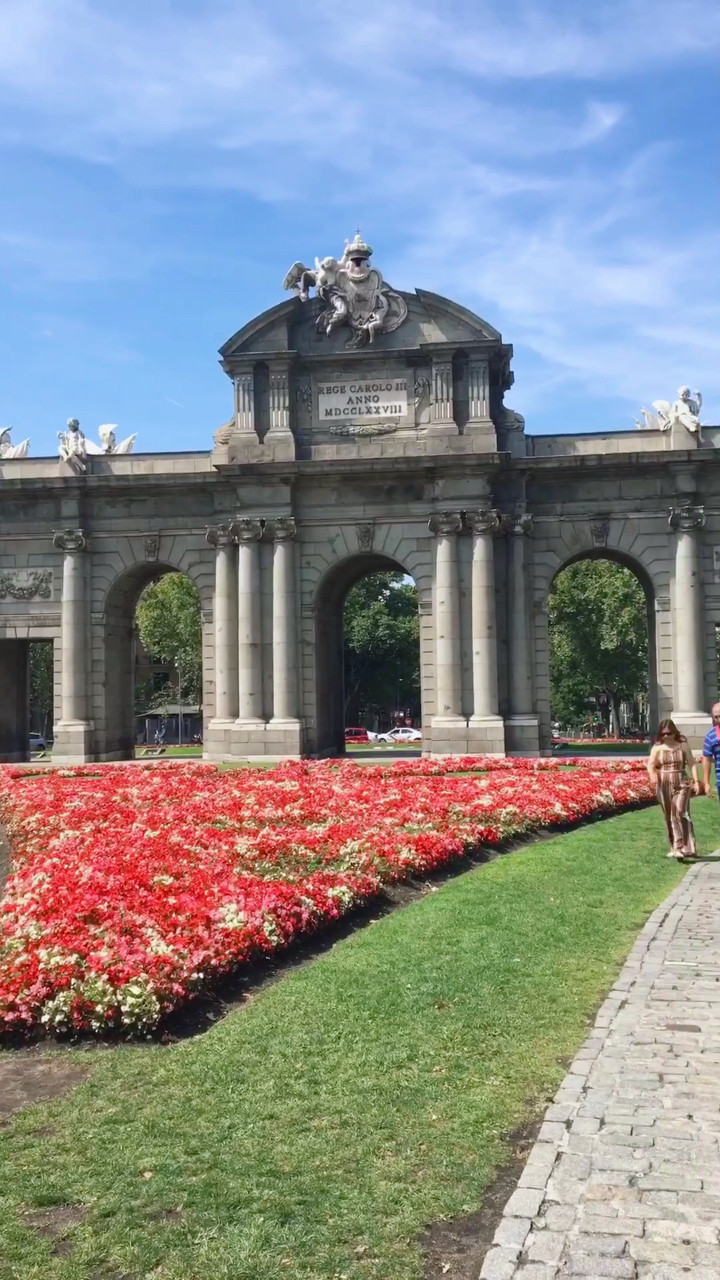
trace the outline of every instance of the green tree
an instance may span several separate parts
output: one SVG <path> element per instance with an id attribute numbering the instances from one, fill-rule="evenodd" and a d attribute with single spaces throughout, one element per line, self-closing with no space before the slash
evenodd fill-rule
<path id="1" fill-rule="evenodd" d="M 53 658 L 53 644 L 46 642 L 30 642 L 30 711 L 32 728 L 36 726 L 43 735 L 48 734 L 53 718 L 53 679 L 54 675 Z"/>
<path id="2" fill-rule="evenodd" d="M 178 674 L 178 693 L 184 702 L 200 703 L 202 694 L 202 641 L 200 600 L 196 588 L 185 574 L 171 573 L 146 587 L 140 596 L 136 609 L 136 620 L 141 641 L 148 654 L 157 661 L 173 664 Z"/>
<path id="3" fill-rule="evenodd" d="M 406 582 L 402 574 L 384 571 L 365 576 L 348 594 L 344 609 L 344 656 L 346 723 L 359 723 L 363 715 L 381 715 L 399 707 L 417 717 L 420 705 L 419 636 L 416 587 Z"/>
<path id="4" fill-rule="evenodd" d="M 586 711 L 589 698 L 605 693 L 611 706 L 613 726 L 616 732 L 619 724 L 619 703 L 647 690 L 648 652 L 647 610 L 646 598 L 638 580 L 631 571 L 612 561 L 598 559 L 580 561 L 561 572 L 556 579 L 549 597 L 550 666 L 551 700 L 554 715 L 564 724 L 576 724 Z"/>

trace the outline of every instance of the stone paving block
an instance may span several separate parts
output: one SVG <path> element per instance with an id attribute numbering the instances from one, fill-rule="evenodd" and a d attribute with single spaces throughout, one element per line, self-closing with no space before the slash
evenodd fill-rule
<path id="1" fill-rule="evenodd" d="M 562 1253 L 566 1238 L 565 1233 L 545 1229 L 539 1231 L 533 1230 L 526 1243 L 525 1251 L 529 1260 L 546 1263 L 554 1263 L 558 1262 Z"/>
<path id="2" fill-rule="evenodd" d="M 511 1196 L 504 1210 L 504 1216 L 521 1217 L 533 1217 L 538 1213 L 544 1197 L 542 1191 L 528 1188 L 523 1188 L 515 1191 Z"/>
<path id="3" fill-rule="evenodd" d="M 596 1277 L 616 1277 L 620 1280 L 634 1280 L 636 1273 L 635 1263 L 629 1258 L 616 1258 L 582 1254 L 574 1254 L 564 1261 L 564 1273 L 569 1276 Z"/>
<path id="4" fill-rule="evenodd" d="M 501 1221 L 495 1233 L 494 1244 L 502 1246 L 516 1247 L 521 1248 L 524 1244 L 532 1225 L 531 1218 L 517 1218 L 504 1216 Z"/>
<path id="5" fill-rule="evenodd" d="M 518 1250 L 513 1248 L 499 1247 L 493 1247 L 487 1253 L 480 1272 L 481 1280 L 510 1280 L 515 1275 Z"/>

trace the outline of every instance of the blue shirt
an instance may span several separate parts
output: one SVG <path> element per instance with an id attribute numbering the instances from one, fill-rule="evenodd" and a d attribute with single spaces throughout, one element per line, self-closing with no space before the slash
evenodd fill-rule
<path id="1" fill-rule="evenodd" d="M 716 782 L 720 789 L 720 739 L 714 725 L 708 732 L 704 740 L 703 751 L 703 757 L 714 761 L 716 772 Z"/>

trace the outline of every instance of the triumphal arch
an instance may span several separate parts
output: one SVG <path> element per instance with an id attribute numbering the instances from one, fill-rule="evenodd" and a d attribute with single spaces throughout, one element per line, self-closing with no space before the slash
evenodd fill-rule
<path id="1" fill-rule="evenodd" d="M 651 653 L 650 694 L 652 718 L 671 714 L 696 745 L 709 723 L 706 711 L 717 695 L 715 628 L 720 622 L 720 428 L 700 428 L 699 399 L 683 388 L 674 402 L 659 401 L 639 429 L 593 433 L 531 435 L 505 400 L 513 381 L 510 347 L 490 324 L 453 301 L 429 292 L 401 293 L 387 285 L 359 234 L 340 257 L 293 264 L 284 281 L 290 296 L 243 326 L 221 349 L 221 365 L 232 386 L 233 410 L 206 452 L 132 453 L 132 438 L 117 445 L 110 427 L 93 448 L 74 419 L 61 434 L 59 458 L 32 458 L 0 437 L 0 759 L 27 758 L 28 642 L 52 639 L 55 657 L 54 758 L 62 762 L 123 759 L 134 751 L 132 612 L 143 586 L 169 571 L 184 571 L 198 587 L 203 609 L 205 753 L 212 760 L 334 754 L 343 750 L 342 606 L 349 588 L 369 570 L 392 567 L 413 576 L 419 593 L 424 750 L 434 753 L 541 752 L 551 743 L 546 596 L 559 569 L 580 557 L 606 555 L 634 569 L 647 595 Z"/>

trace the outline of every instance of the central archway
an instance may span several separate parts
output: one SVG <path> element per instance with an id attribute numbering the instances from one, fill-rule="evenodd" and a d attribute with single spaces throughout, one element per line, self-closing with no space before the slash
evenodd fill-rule
<path id="1" fill-rule="evenodd" d="M 408 576 L 408 570 L 395 559 L 381 553 L 363 552 L 349 557 L 334 565 L 325 575 L 318 588 L 315 604 L 315 661 L 317 720 L 316 753 L 323 756 L 345 755 L 345 707 L 343 625 L 343 610 L 349 591 L 366 576 L 383 571 Z"/>

